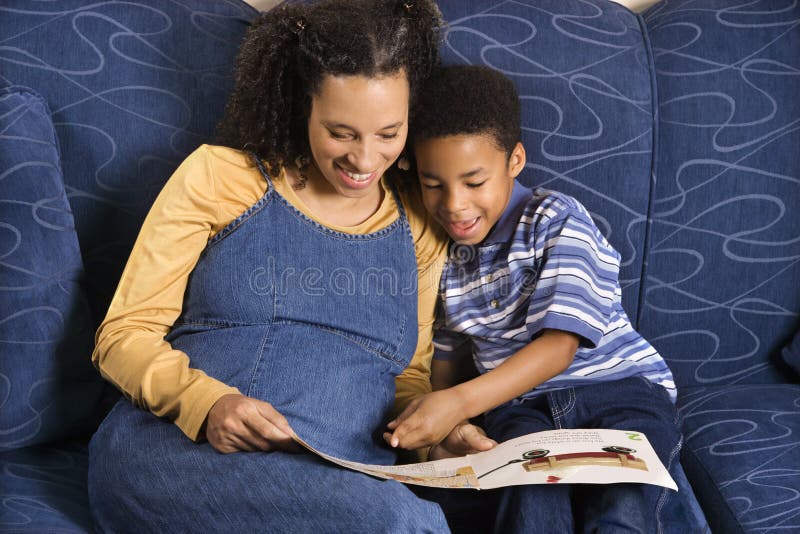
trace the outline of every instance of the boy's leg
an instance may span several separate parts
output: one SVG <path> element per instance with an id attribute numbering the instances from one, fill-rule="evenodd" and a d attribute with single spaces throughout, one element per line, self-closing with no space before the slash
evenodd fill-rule
<path id="1" fill-rule="evenodd" d="M 602 428 L 637 431 L 644 433 L 660 459 L 674 477 L 679 461 L 682 437 L 678 428 L 675 408 L 665 389 L 643 378 L 634 377 L 607 383 L 599 384 L 575 389 L 574 409 L 564 414 L 561 422 L 565 427 Z M 685 532 L 689 523 L 685 508 L 676 491 L 648 484 L 611 484 L 602 486 L 581 488 L 580 492 L 584 505 L 580 520 L 584 532 Z M 635 442 L 620 445 L 636 449 Z"/>
<path id="2" fill-rule="evenodd" d="M 571 487 L 566 485 L 523 485 L 499 489 L 499 503 L 494 532 L 512 533 L 549 532 L 569 533 L 574 531 L 571 501 Z M 524 402 L 518 405 L 499 409 L 486 415 L 486 430 L 488 435 L 497 441 L 501 442 L 531 433 L 555 429 L 547 396 L 541 396 Z"/>

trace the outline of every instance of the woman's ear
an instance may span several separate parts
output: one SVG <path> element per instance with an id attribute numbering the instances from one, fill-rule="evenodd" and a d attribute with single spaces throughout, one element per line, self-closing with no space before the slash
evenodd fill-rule
<path id="1" fill-rule="evenodd" d="M 508 160 L 508 173 L 510 178 L 516 178 L 521 172 L 525 166 L 526 162 L 526 155 L 524 147 L 521 142 L 518 142 L 513 149 Z"/>

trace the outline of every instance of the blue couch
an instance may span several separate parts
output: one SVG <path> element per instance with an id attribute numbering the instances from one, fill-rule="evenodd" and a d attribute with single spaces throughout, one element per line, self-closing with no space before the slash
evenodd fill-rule
<path id="1" fill-rule="evenodd" d="M 632 320 L 668 360 L 676 377 L 684 436 L 682 491 L 715 532 L 800 531 L 800 380 L 780 359 L 780 350 L 800 325 L 800 49 L 800 6 L 789 0 L 666 0 L 640 15 L 607 0 L 441 0 L 450 27 L 442 50 L 446 62 L 485 63 L 506 72 L 517 84 L 523 101 L 524 141 L 530 158 L 522 182 L 562 190 L 582 200 L 624 259 L 621 274 L 624 304 Z M 35 1 L 7 0 L 0 9 L 0 532 L 91 531 L 86 485 L 87 440 L 117 394 L 101 381 L 89 363 L 93 332 L 103 316 L 140 225 L 153 199 L 178 163 L 199 144 L 210 140 L 231 85 L 230 73 L 237 46 L 255 11 L 238 0 L 182 0 L 178 2 Z"/>

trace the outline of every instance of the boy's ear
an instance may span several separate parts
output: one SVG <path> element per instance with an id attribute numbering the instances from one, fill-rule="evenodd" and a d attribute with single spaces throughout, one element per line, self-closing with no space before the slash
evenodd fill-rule
<path id="1" fill-rule="evenodd" d="M 516 178 L 522 171 L 526 163 L 526 155 L 524 147 L 521 142 L 518 142 L 513 149 L 508 160 L 508 173 L 511 178 Z"/>

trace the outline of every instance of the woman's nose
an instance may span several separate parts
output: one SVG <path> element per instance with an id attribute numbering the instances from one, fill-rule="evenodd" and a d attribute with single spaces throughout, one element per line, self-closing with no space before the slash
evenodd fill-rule
<path id="1" fill-rule="evenodd" d="M 377 166 L 378 154 L 376 148 L 372 144 L 367 141 L 361 141 L 348 153 L 348 161 L 359 173 L 365 173 L 375 171 Z"/>

